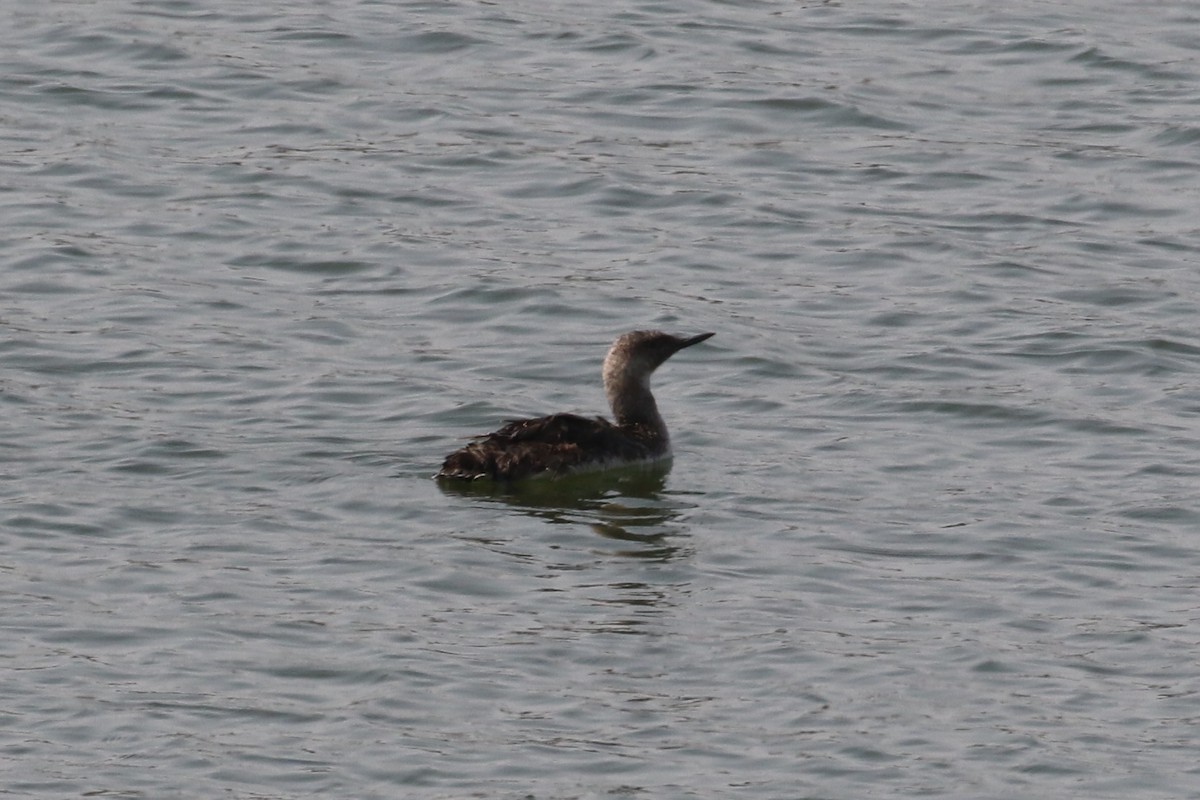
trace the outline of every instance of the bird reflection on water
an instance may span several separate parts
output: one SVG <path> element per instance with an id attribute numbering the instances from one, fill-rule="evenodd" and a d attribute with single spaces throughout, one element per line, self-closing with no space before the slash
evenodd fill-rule
<path id="1" fill-rule="evenodd" d="M 664 490 L 671 465 L 670 459 L 649 464 L 638 464 L 599 472 L 571 475 L 552 481 L 530 481 L 513 484 L 500 484 L 488 481 L 438 483 L 443 492 L 505 505 L 531 517 L 555 524 L 587 525 L 596 533 L 606 538 L 641 545 L 636 549 L 622 551 L 621 555 L 656 560 L 670 560 L 682 549 L 671 540 L 679 535 L 673 523 L 683 509 L 675 496 Z"/>

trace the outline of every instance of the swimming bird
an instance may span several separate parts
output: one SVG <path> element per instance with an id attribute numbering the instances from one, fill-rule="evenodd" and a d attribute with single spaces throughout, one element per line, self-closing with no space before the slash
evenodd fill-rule
<path id="1" fill-rule="evenodd" d="M 573 472 L 658 460 L 670 456 L 670 444 L 667 430 L 650 389 L 650 375 L 676 352 L 712 337 L 713 332 L 682 338 L 659 331 L 635 331 L 619 336 L 608 352 L 602 367 L 604 390 L 616 423 L 563 412 L 539 418 L 514 420 L 493 433 L 478 438 L 447 457 L 436 477 L 440 480 L 487 480 L 507 482 L 535 476 L 559 476 Z"/>

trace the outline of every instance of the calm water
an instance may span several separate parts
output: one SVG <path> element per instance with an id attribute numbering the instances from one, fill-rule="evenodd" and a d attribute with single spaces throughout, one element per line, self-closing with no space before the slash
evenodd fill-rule
<path id="1" fill-rule="evenodd" d="M 1194 797 L 1200 781 L 1200 336 L 1195 328 L 1200 287 L 1200 13 L 1176 3 L 1074 3 L 478 2 L 267 4 L 106 1 L 12 5 L 0 30 L 0 773 L 4 797 L 239 798 L 531 798 Z M 645 326 L 718 336 L 672 360 L 655 378 L 677 452 L 672 470 L 503 493 L 442 490 L 430 478 L 447 450 L 513 416 L 562 410 L 603 413 L 598 364 L 616 333 Z"/>

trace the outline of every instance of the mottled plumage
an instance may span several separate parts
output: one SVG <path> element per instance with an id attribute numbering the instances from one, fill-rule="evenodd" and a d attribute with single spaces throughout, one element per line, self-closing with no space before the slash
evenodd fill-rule
<path id="1" fill-rule="evenodd" d="M 586 469 L 596 469 L 666 457 L 670 452 L 668 433 L 649 388 L 649 375 L 675 352 L 711 337 L 712 332 L 684 339 L 656 331 L 636 331 L 623 335 L 614 343 L 605 360 L 603 370 L 605 392 L 617 423 L 565 413 L 538 418 L 512 421 L 494 433 L 479 438 L 447 457 L 438 475 L 438 479 L 511 481 L 539 475 L 555 476 Z"/>

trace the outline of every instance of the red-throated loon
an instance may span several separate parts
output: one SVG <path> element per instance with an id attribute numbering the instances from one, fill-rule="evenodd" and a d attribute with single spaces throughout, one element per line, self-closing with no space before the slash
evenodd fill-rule
<path id="1" fill-rule="evenodd" d="M 611 467 L 634 462 L 659 459 L 671 455 L 668 433 L 650 390 L 649 379 L 654 370 L 680 350 L 710 338 L 713 332 L 684 338 L 657 331 L 636 331 L 619 336 L 608 352 L 602 370 L 605 393 L 616 422 L 564 413 L 538 418 L 512 421 L 496 432 L 476 439 L 446 458 L 436 478 L 454 480 L 488 479 L 507 481 L 542 475 L 556 476 L 575 471 Z"/>

